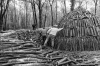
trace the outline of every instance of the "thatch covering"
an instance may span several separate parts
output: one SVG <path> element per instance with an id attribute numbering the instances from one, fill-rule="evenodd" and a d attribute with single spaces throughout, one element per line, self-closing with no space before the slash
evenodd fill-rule
<path id="1" fill-rule="evenodd" d="M 58 25 L 58 28 L 64 28 L 64 29 L 58 32 L 56 37 L 55 38 L 55 45 L 57 45 L 58 43 L 59 46 L 55 48 L 61 49 L 60 48 L 62 45 L 63 43 L 63 47 L 62 48 L 70 51 L 73 50 L 71 51 L 75 50 L 73 51 L 82 50 L 80 51 L 89 50 L 98 50 L 99 48 L 99 43 L 97 38 L 98 36 L 98 31 L 97 29 L 100 24 L 99 25 L 99 21 L 96 16 L 88 11 L 87 11 L 84 9 L 80 7 L 79 7 L 73 11 L 70 12 L 62 18 Z M 65 49 L 63 48 L 65 47 Z"/>

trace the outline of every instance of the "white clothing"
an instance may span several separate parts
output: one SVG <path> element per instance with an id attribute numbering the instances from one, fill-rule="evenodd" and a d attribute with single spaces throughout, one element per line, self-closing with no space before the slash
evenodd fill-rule
<path id="1" fill-rule="evenodd" d="M 47 32 L 47 33 L 55 36 L 57 32 L 63 29 L 64 28 L 50 28 Z"/>

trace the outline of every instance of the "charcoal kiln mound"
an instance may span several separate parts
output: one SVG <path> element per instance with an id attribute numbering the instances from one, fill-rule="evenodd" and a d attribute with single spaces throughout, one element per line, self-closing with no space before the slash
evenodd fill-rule
<path id="1" fill-rule="evenodd" d="M 81 7 L 76 8 L 74 11 L 72 11 L 70 12 L 63 17 L 60 21 L 58 25 L 58 28 L 64 28 L 60 31 L 59 31 L 55 37 L 55 44 L 54 48 L 62 50 L 75 51 L 91 51 L 100 50 L 100 39 L 98 29 L 99 31 L 99 26 L 100 26 L 98 18 L 93 14 Z"/>

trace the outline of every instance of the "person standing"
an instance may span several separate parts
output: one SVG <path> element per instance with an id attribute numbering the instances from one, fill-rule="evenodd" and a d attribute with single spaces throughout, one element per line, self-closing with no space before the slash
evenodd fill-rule
<path id="1" fill-rule="evenodd" d="M 57 32 L 63 29 L 64 28 L 60 28 L 52 27 L 47 31 L 47 37 L 44 43 L 44 47 L 47 46 L 47 43 L 51 37 L 51 45 L 53 49 L 54 46 L 54 37 L 56 36 Z"/>

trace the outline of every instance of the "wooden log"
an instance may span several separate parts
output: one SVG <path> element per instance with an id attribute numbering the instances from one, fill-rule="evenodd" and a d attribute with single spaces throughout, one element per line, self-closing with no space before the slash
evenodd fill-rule
<path id="1" fill-rule="evenodd" d="M 98 33 L 96 27 L 93 26 L 94 34 L 94 36 L 98 36 Z"/>
<path id="2" fill-rule="evenodd" d="M 15 46 L 10 48 L 6 48 L 1 51 L 10 50 L 14 50 L 24 47 L 22 46 L 33 45 L 29 43 L 28 44 L 24 44 L 19 46 Z"/>
<path id="3" fill-rule="evenodd" d="M 61 59 L 62 60 L 57 61 L 58 65 L 63 62 L 69 59 L 67 58 L 69 57 L 65 57 Z"/>
<path id="4" fill-rule="evenodd" d="M 55 51 L 53 52 L 48 54 L 48 56 L 53 55 L 55 55 L 61 53 L 60 51 Z"/>
<path id="5" fill-rule="evenodd" d="M 36 62 L 32 61 L 28 61 L 26 62 L 21 62 L 9 63 L 1 64 L 1 66 L 11 66 L 17 64 L 15 65 L 19 64 L 23 64 L 34 63 L 32 64 L 38 63 L 38 64 L 38 66 L 40 66 L 39 64 L 43 65 L 41 64 L 45 64 L 43 66 L 48 62 L 50 61 L 46 61 Z M 35 65 L 37 66 L 37 64 Z M 48 64 L 48 66 L 49 66 L 49 65 Z"/>
<path id="6" fill-rule="evenodd" d="M 27 51 L 32 51 L 30 50 L 34 51 L 38 51 L 42 49 L 40 48 L 25 48 L 27 49 L 22 49 L 20 50 Z"/>
<path id="7" fill-rule="evenodd" d="M 96 26 L 100 25 L 99 20 L 96 16 L 95 19 Z"/>
<path id="8" fill-rule="evenodd" d="M 76 62 L 69 60 L 71 61 L 67 61 L 60 63 L 58 63 L 58 66 L 59 66 L 71 63 L 75 63 L 76 65 Z"/>
<path id="9" fill-rule="evenodd" d="M 52 57 L 54 58 L 50 58 L 50 60 L 54 60 L 61 59 L 64 57 Z"/>
<path id="10" fill-rule="evenodd" d="M 76 64 L 76 66 L 98 66 L 100 64 L 93 64 L 95 63 L 87 64 L 82 63 L 80 64 Z"/>
<path id="11" fill-rule="evenodd" d="M 53 52 L 53 50 L 50 50 L 50 51 L 43 53 L 42 54 L 42 55 L 46 55 Z"/>
<path id="12" fill-rule="evenodd" d="M 33 52 L 25 51 L 18 51 L 20 52 L 16 51 L 11 52 L 13 51 L 0 51 L 0 54 L 41 54 L 41 52 L 35 52 L 31 51 Z"/>
<path id="13" fill-rule="evenodd" d="M 75 51 L 75 38 L 73 38 L 72 43 L 73 44 L 72 47 L 72 51 Z"/>

